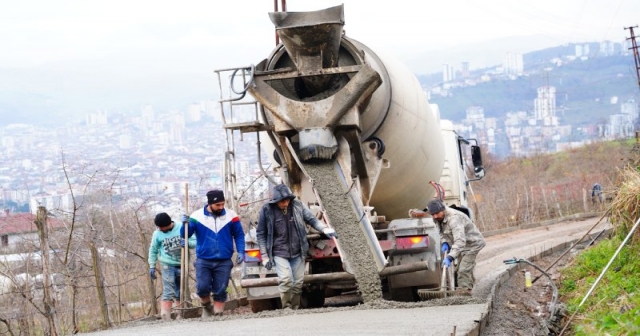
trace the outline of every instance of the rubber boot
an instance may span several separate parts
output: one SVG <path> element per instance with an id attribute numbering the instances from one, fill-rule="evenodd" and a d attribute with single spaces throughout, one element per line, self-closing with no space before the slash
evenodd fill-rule
<path id="1" fill-rule="evenodd" d="M 291 308 L 295 310 L 300 308 L 301 294 L 293 294 L 291 297 Z"/>
<path id="2" fill-rule="evenodd" d="M 207 318 L 213 316 L 213 310 L 214 308 L 211 302 L 205 302 L 207 303 L 202 303 L 202 306 L 203 308 L 201 317 L 203 318 Z"/>
<path id="3" fill-rule="evenodd" d="M 160 315 L 163 320 L 171 320 L 172 318 L 171 316 L 172 304 L 174 302 L 170 301 L 161 301 L 161 313 Z"/>
<path id="4" fill-rule="evenodd" d="M 288 309 L 292 308 L 292 304 L 291 299 L 292 301 L 292 296 L 290 292 L 289 292 L 280 293 L 280 294 L 282 306 L 283 309 Z"/>
<path id="5" fill-rule="evenodd" d="M 172 311 L 172 318 L 178 320 L 182 319 L 182 310 Z M 174 307 L 178 308 L 182 308 L 181 303 L 180 301 L 176 301 L 174 305 Z"/>
<path id="6" fill-rule="evenodd" d="M 222 316 L 224 311 L 225 303 L 225 302 L 218 301 L 214 301 L 213 308 L 214 306 L 214 316 Z"/>

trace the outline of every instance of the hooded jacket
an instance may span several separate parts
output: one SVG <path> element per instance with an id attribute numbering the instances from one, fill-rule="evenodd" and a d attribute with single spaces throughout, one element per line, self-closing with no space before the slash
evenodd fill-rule
<path id="1" fill-rule="evenodd" d="M 273 196 L 269 202 L 264 204 L 260 211 L 256 233 L 257 238 L 260 248 L 260 252 L 263 256 L 267 255 L 270 260 L 273 260 L 273 249 L 275 218 L 274 212 L 279 210 L 277 203 L 282 200 L 290 199 L 293 206 L 293 216 L 300 239 L 301 255 L 305 259 L 309 249 L 309 245 L 306 238 L 307 232 L 305 223 L 310 224 L 315 230 L 321 231 L 327 227 L 320 222 L 302 202 L 297 199 L 286 185 L 281 184 L 274 187 Z"/>

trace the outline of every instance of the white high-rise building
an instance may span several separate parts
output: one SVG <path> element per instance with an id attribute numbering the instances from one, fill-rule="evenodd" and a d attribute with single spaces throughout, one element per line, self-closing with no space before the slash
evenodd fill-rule
<path id="1" fill-rule="evenodd" d="M 607 124 L 606 137 L 607 139 L 611 139 L 628 138 L 633 136 L 633 122 L 628 114 L 615 114 L 610 116 L 610 121 L 608 126 Z"/>
<path id="2" fill-rule="evenodd" d="M 537 88 L 537 98 L 534 99 L 534 113 L 535 119 L 543 121 L 543 125 L 548 126 L 557 126 L 556 107 L 556 88 L 551 86 L 546 86 Z"/>
<path id="3" fill-rule="evenodd" d="M 639 113 L 638 104 L 636 103 L 634 99 L 630 99 L 626 102 L 621 104 L 621 113 L 624 114 L 629 115 L 629 120 L 633 121 L 637 120 Z"/>
<path id="4" fill-rule="evenodd" d="M 0 138 L 0 146 L 7 149 L 13 149 L 15 146 L 15 138 L 11 136 L 4 136 Z"/>
<path id="5" fill-rule="evenodd" d="M 461 76 L 464 78 L 466 78 L 470 76 L 470 73 L 469 62 L 465 62 L 467 61 L 463 62 L 462 61 Z"/>
<path id="6" fill-rule="evenodd" d="M 183 131 L 185 128 L 185 119 L 183 115 L 179 113 L 174 113 L 169 118 L 170 125 L 169 123 L 169 139 L 173 144 L 178 145 L 182 145 L 183 141 Z"/>
<path id="7" fill-rule="evenodd" d="M 190 104 L 187 108 L 187 111 L 185 117 L 185 121 L 188 123 L 197 122 L 201 120 L 201 106 L 200 104 L 192 103 L 194 104 Z"/>
<path id="8" fill-rule="evenodd" d="M 480 129 L 484 129 L 485 127 L 484 108 L 477 106 L 471 106 L 466 109 L 466 116 L 465 125 L 473 126 L 475 130 Z"/>
<path id="9" fill-rule="evenodd" d="M 510 53 L 510 52 L 506 54 L 505 61 L 503 67 L 506 74 L 511 75 L 517 75 L 522 74 L 524 70 L 523 61 L 523 55 L 520 53 Z"/>
<path id="10" fill-rule="evenodd" d="M 615 48 L 614 47 L 614 42 L 610 41 L 604 41 L 600 42 L 600 52 L 601 56 L 610 56 L 614 55 Z"/>
<path id="11" fill-rule="evenodd" d="M 451 81 L 455 79 L 455 71 L 452 66 L 451 66 L 448 64 L 443 64 L 443 82 L 447 82 Z"/>
<path id="12" fill-rule="evenodd" d="M 154 110 L 152 106 L 150 105 L 143 105 L 141 109 L 141 112 L 140 127 L 144 135 L 154 134 L 151 128 L 154 120 L 155 119 L 154 114 Z"/>
<path id="13" fill-rule="evenodd" d="M 151 123 L 154 119 L 154 110 L 152 106 L 150 105 L 143 105 L 141 109 L 141 115 L 142 123 L 147 124 L 145 125 L 150 125 Z"/>
<path id="14" fill-rule="evenodd" d="M 86 124 L 89 125 L 104 125 L 108 124 L 108 121 L 107 112 L 103 110 L 102 110 L 95 113 L 91 113 L 86 116 Z"/>

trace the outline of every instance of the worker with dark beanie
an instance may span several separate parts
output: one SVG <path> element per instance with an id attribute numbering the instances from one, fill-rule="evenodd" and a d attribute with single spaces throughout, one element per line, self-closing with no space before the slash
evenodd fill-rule
<path id="1" fill-rule="evenodd" d="M 207 204 L 202 208 L 192 213 L 190 217 L 184 215 L 183 222 L 188 222 L 188 237 L 196 233 L 196 260 L 194 264 L 196 273 L 197 294 L 200 298 L 203 309 L 202 317 L 208 317 L 214 315 L 222 316 L 227 298 L 227 287 L 233 265 L 232 258 L 234 251 L 234 242 L 238 257 L 236 262 L 241 263 L 244 259 L 245 243 L 243 230 L 238 216 L 233 210 L 225 208 L 225 198 L 222 190 L 215 189 L 206 193 Z M 210 299 L 213 293 L 213 305 Z M 181 235 L 184 235 L 184 230 L 181 230 Z"/>

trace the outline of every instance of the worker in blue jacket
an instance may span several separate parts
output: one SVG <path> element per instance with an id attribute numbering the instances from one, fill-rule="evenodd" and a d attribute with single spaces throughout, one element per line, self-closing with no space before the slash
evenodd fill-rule
<path id="1" fill-rule="evenodd" d="M 218 189 L 207 192 L 207 205 L 192 213 L 190 217 L 184 215 L 184 220 L 188 222 L 188 237 L 196 233 L 196 257 L 195 264 L 197 294 L 200 298 L 203 309 L 202 317 L 208 317 L 213 315 L 222 316 L 227 296 L 227 287 L 233 265 L 232 258 L 234 251 L 234 241 L 237 254 L 237 263 L 241 263 L 244 259 L 245 243 L 243 229 L 239 217 L 233 210 L 225 208 L 225 200 L 223 191 Z M 213 305 L 210 299 L 213 292 Z M 183 228 L 180 233 L 184 235 Z"/>

